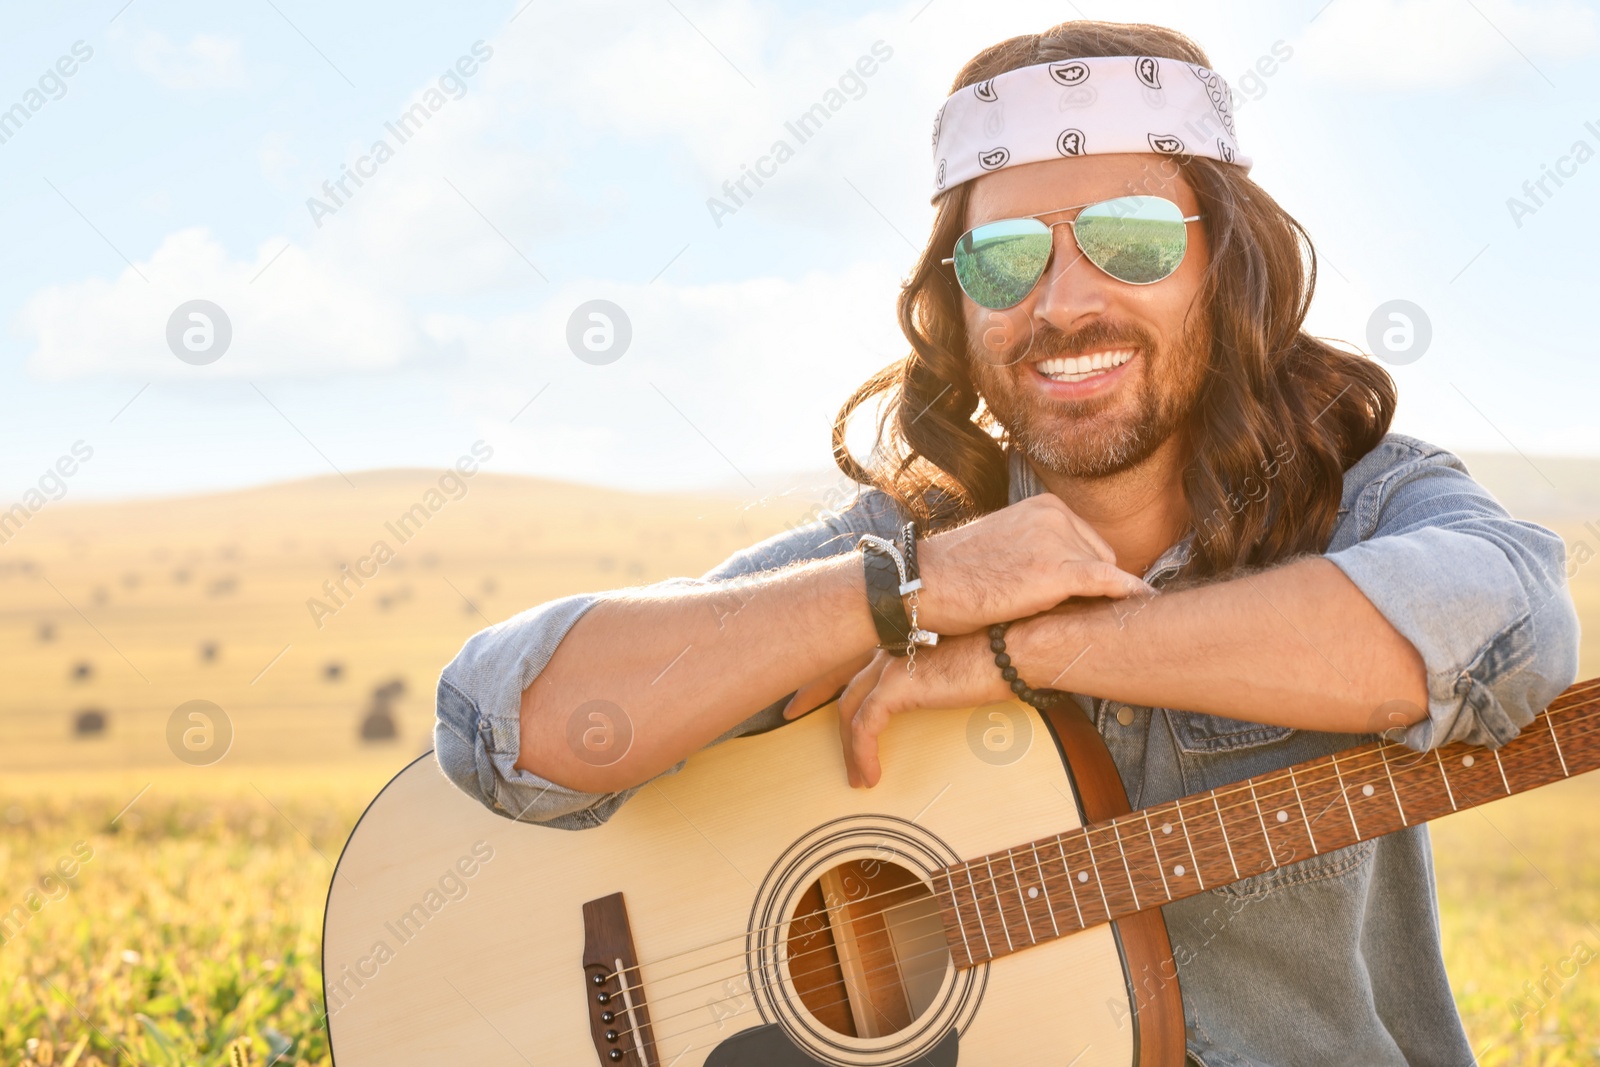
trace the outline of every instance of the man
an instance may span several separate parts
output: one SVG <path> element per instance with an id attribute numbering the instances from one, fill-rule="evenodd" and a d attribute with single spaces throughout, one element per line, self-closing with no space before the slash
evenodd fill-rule
<path id="1" fill-rule="evenodd" d="M 1300 331 L 1314 280 L 1303 272 L 1303 230 L 1255 183 L 1234 136 L 1227 89 L 1193 41 L 1157 26 L 1071 22 L 986 49 L 961 72 L 935 126 L 934 233 L 900 299 L 900 321 L 915 351 L 868 381 L 842 409 L 834 438 L 841 469 L 868 487 L 849 508 L 740 552 L 702 578 L 552 601 L 472 637 L 439 680 L 437 759 L 456 784 L 503 815 L 570 829 L 599 825 L 642 785 L 708 744 L 773 726 L 837 699 L 851 784 L 870 787 L 883 776 L 875 739 L 892 714 L 977 705 L 1011 695 L 1010 680 L 1069 692 L 1103 735 L 1136 809 L 1366 742 L 1379 733 L 1422 751 L 1456 740 L 1502 745 L 1577 676 L 1577 625 L 1557 536 L 1509 516 L 1450 453 L 1388 431 L 1396 396 L 1382 368 Z M 1203 1064 L 1472 1063 L 1442 964 L 1427 832 L 1419 825 L 1165 906 L 1184 1002 L 1191 1059 Z M 863 533 L 893 539 L 909 517 L 919 521 L 917 624 L 942 636 L 907 659 L 884 651 L 857 545 Z M 616 763 L 596 768 L 566 742 L 573 712 L 597 698 L 627 710 L 632 746 Z M 882 394 L 890 409 L 871 467 L 860 466 L 841 446 L 852 410 Z M 1010 678 L 997 667 L 988 627 L 1016 621 L 1004 634 Z"/>

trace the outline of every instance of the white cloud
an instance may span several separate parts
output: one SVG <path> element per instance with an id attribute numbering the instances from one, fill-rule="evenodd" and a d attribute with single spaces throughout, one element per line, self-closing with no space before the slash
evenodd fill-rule
<path id="1" fill-rule="evenodd" d="M 419 355 L 424 344 L 401 299 L 362 281 L 360 272 L 310 255 L 280 238 L 262 245 L 251 260 L 233 260 L 206 227 L 173 232 L 148 258 L 109 281 L 98 278 L 44 288 L 31 296 L 18 316 L 18 327 L 38 343 L 27 364 L 36 377 L 53 380 L 108 373 L 147 378 L 192 376 L 197 369 L 179 360 L 167 345 L 167 322 L 179 305 L 199 298 L 221 306 L 233 326 L 230 348 L 204 372 L 224 377 L 322 376 L 334 371 L 389 368 Z"/>
<path id="2" fill-rule="evenodd" d="M 584 283 L 563 286 L 535 309 L 491 318 L 473 315 L 431 316 L 424 328 L 437 347 L 471 352 L 475 369 L 458 382 L 458 398 L 473 411 L 495 413 L 496 433 L 515 445 L 526 467 L 584 480 L 618 483 L 620 471 L 634 472 L 626 480 L 642 485 L 715 484 L 744 472 L 823 468 L 829 462 L 829 428 L 842 400 L 873 372 L 906 349 L 892 313 L 899 280 L 883 264 L 855 263 L 830 273 L 810 272 L 794 280 L 766 277 L 699 285 Z M 597 296 L 613 301 L 628 314 L 634 340 L 619 360 L 601 367 L 582 363 L 565 345 L 567 320 L 579 303 Z M 505 423 L 546 382 L 549 388 L 509 429 Z"/>
<path id="3" fill-rule="evenodd" d="M 1600 44 L 1600 18 L 1593 9 L 1574 0 L 1517 3 L 1512 0 L 1474 0 L 1470 5 L 1454 0 L 1333 0 L 1296 44 L 1307 74 L 1357 89 L 1378 90 L 1457 87 L 1494 78 L 1520 67 L 1531 77 L 1538 78 L 1529 62 L 1549 77 L 1552 62 L 1594 54 Z"/>
<path id="4" fill-rule="evenodd" d="M 165 87 L 182 90 L 241 86 L 245 81 L 241 47 L 238 39 L 198 32 L 187 44 L 178 45 L 159 31 L 147 30 L 134 46 L 135 60 L 140 70 Z"/>

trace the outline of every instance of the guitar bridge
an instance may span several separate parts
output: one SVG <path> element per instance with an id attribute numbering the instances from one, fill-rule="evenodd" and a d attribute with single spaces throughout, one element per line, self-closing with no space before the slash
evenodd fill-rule
<path id="1" fill-rule="evenodd" d="M 633 1067 L 659 1067 L 623 895 L 619 892 L 587 902 L 582 906 L 585 934 L 583 961 L 585 996 L 588 1004 L 591 1032 L 601 1065 L 627 1064 Z"/>

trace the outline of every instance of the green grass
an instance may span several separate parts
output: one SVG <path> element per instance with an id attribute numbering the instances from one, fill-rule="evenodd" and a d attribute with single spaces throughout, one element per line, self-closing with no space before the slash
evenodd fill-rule
<path id="1" fill-rule="evenodd" d="M 340 560 L 353 558 L 419 492 L 409 475 L 363 476 L 360 494 L 335 480 L 209 498 L 53 509 L 32 522 L 0 567 L 0 725 L 0 920 L 21 906 L 25 923 L 0 926 L 0 1064 L 27 1067 L 214 1067 L 234 1058 L 257 1067 L 329 1064 L 319 973 L 320 924 L 332 863 L 365 804 L 389 777 L 427 744 L 433 679 L 466 637 L 489 622 L 564 593 L 702 572 L 730 552 L 804 517 L 801 501 L 778 499 L 745 511 L 715 501 L 623 499 L 620 495 L 483 476 L 467 497 L 431 521 L 402 557 L 319 631 L 303 606 Z M 1432 828 L 1446 962 L 1458 1002 L 1483 1066 L 1586 1064 L 1600 1057 L 1600 906 L 1600 775 L 1591 775 L 1437 821 Z M 167 748 L 165 722 L 176 704 L 197 696 L 219 701 L 234 719 L 236 742 L 223 763 L 201 769 L 179 766 Z M 385 747 L 360 746 L 353 730 L 373 685 L 396 676 L 411 683 L 397 710 L 401 741 Z M 1585 628 L 1581 677 L 1600 675 L 1600 562 L 1575 572 L 1572 585 Z M 92 704 L 111 713 L 106 737 L 73 741 L 70 714 Z M 68 880 L 40 881 L 80 844 L 91 853 Z M 1571 520 L 1553 523 L 1572 546 L 1600 535 Z M 222 643 L 217 663 L 201 663 L 194 648 L 208 638 Z M 337 684 L 320 675 L 330 660 L 350 665 Z M 72 680 L 71 664 L 93 661 L 92 679 Z M 213 580 L 238 576 L 227 594 L 211 594 Z"/>
<path id="2" fill-rule="evenodd" d="M 8 1005 L 0 1021 L 0 1063 L 148 1066 L 297 1065 L 330 1064 L 319 977 L 321 919 L 330 863 L 367 800 L 367 788 L 336 790 L 298 784 L 293 795 L 268 798 L 252 788 L 217 794 L 172 791 L 159 781 L 112 825 L 111 820 L 136 791 L 66 798 L 49 791 L 8 795 L 0 805 L 5 844 L 0 861 L 5 908 L 22 907 L 29 917 L 18 931 L 14 916 L 0 949 L 0 983 Z M 45 876 L 65 856 L 71 879 Z"/>
<path id="3" fill-rule="evenodd" d="M 1600 1061 L 1600 860 L 1592 844 L 1600 830 L 1600 780 L 1592 774 L 1442 819 L 1431 826 L 1447 970 L 1481 1066 L 1590 1064 Z"/>
<path id="4" fill-rule="evenodd" d="M 8 783 L 0 797 L 0 884 L 8 910 L 80 841 L 93 853 L 9 941 L 0 946 L 0 984 L 8 1004 L 0 1022 L 0 1063 L 220 1067 L 238 1044 L 254 1066 L 330 1064 L 319 978 L 319 941 L 326 884 L 343 841 L 384 773 L 370 770 L 340 781 L 268 770 L 223 779 L 162 775 L 112 827 L 109 820 L 149 781 L 130 778 L 97 788 L 76 781 L 70 797 L 43 779 Z M 1439 820 L 1432 827 L 1446 959 L 1457 998 L 1482 1066 L 1588 1064 L 1600 1059 L 1600 931 L 1600 859 L 1590 845 L 1600 831 L 1600 782 L 1591 776 Z M 1527 991 L 1545 983 L 1542 1007 Z"/>

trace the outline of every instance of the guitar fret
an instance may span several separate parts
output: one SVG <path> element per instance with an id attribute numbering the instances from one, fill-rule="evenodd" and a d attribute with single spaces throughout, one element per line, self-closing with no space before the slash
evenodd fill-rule
<path id="1" fill-rule="evenodd" d="M 1183 812 L 1181 799 L 1173 802 L 1180 820 L 1180 827 L 1183 831 L 1187 848 L 1189 852 L 1193 871 L 1200 889 L 1205 890 L 1205 882 L 1196 856 Z"/>
<path id="2" fill-rule="evenodd" d="M 1380 745 L 1379 752 L 1382 757 L 1384 768 L 1403 826 L 1408 826 L 1409 822 L 1401 804 L 1399 791 L 1394 780 L 1389 763 L 1388 754 L 1389 745 L 1385 743 Z"/>
<path id="3" fill-rule="evenodd" d="M 1151 842 L 1152 852 L 1158 872 L 1161 876 L 1163 890 L 1170 902 L 1174 898 L 1165 876 L 1165 865 L 1160 855 L 1153 828 L 1149 818 L 1148 809 L 1141 809 Z"/>
<path id="4" fill-rule="evenodd" d="M 1508 796 L 1513 793 L 1506 776 L 1504 766 L 1497 750 L 1490 750 L 1494 757 L 1504 786 Z"/>
<path id="5" fill-rule="evenodd" d="M 1288 770 L 1291 783 L 1295 796 L 1297 805 L 1302 815 L 1302 819 L 1307 829 L 1308 837 L 1313 853 L 1318 851 L 1310 820 L 1294 774 L 1292 765 Z"/>
<path id="6" fill-rule="evenodd" d="M 1027 908 L 1026 896 L 1023 891 L 1019 874 L 1016 867 L 1013 849 L 1008 849 L 1006 853 L 1017 889 L 1019 902 L 1021 906 L 1030 944 L 1037 944 L 1038 940 L 1033 932 L 1031 921 Z"/>
<path id="7" fill-rule="evenodd" d="M 1339 767 L 1339 753 L 1334 753 L 1330 758 L 1340 789 L 1340 793 L 1348 812 L 1357 842 L 1362 839 L 1349 798 L 1348 791 Z"/>
<path id="8" fill-rule="evenodd" d="M 1217 800 L 1215 789 L 1211 789 L 1210 794 L 1216 812 L 1218 823 L 1234 874 L 1236 879 L 1242 877 L 1238 869 L 1227 833 L 1220 806 Z"/>
<path id="9" fill-rule="evenodd" d="M 1545 731 L 1532 724 L 1500 749 L 1458 743 L 1414 751 L 1401 744 L 1379 740 L 1153 806 L 1078 827 L 1054 838 L 1060 872 L 1047 867 L 1048 837 L 959 864 L 968 889 L 957 891 L 955 864 L 935 872 L 931 881 L 944 919 L 946 944 L 962 968 L 1170 901 L 1180 900 L 1243 877 L 1263 869 L 1278 869 L 1298 858 L 1301 850 L 1288 805 L 1297 807 L 1312 855 L 1343 848 L 1600 767 L 1600 681 L 1544 711 Z M 1101 863 L 1111 859 L 1104 840 L 1096 850 L 1092 834 L 1110 830 L 1127 883 L 1107 880 Z M 1191 831 L 1183 801 L 1209 802 L 1211 812 Z M 1266 848 L 1262 849 L 1242 826 L 1228 827 L 1229 814 L 1247 823 L 1252 808 Z M 1102 911 L 1096 913 L 1075 888 L 1092 874 Z M 1053 896 L 1065 878 L 1074 911 L 1057 916 Z M 975 868 L 982 859 L 991 886 L 980 893 Z M 1182 829 L 1184 851 L 1162 845 L 1176 829 Z M 996 939 L 987 929 L 992 918 L 1000 921 L 1003 939 Z M 973 939 L 967 921 L 969 908 L 977 922 L 980 938 Z M 1215 846 L 1220 835 L 1229 868 L 1224 870 Z M 1205 878 L 1199 853 L 1218 866 Z M 1019 908 L 1025 925 L 1012 935 L 1010 927 Z M 1348 831 L 1334 813 L 1341 803 L 1349 820 Z M 1568 734 L 1564 743 L 1553 721 L 1558 714 Z M 1018 863 L 1017 848 L 1031 849 L 1032 874 L 1027 856 Z M 1001 882 L 1008 868 L 1012 888 Z M 1158 879 L 1148 877 L 1153 862 Z M 1234 831 L 1242 833 L 1236 850 Z"/>
<path id="10" fill-rule="evenodd" d="M 1083 832 L 1083 837 L 1090 861 L 1090 868 L 1093 873 L 1108 919 L 1113 913 L 1106 896 L 1104 886 L 1100 876 L 1098 861 L 1093 852 L 1092 841 L 1087 827 Z"/>
<path id="11" fill-rule="evenodd" d="M 1271 841 L 1263 814 L 1260 807 L 1253 781 L 1246 780 L 1249 789 L 1261 829 L 1268 848 L 1269 858 L 1273 867 L 1277 866 L 1276 854 Z"/>
<path id="12" fill-rule="evenodd" d="M 1000 898 L 999 884 L 994 872 L 990 858 L 986 856 L 984 861 L 989 873 L 989 881 L 994 890 L 995 909 L 1001 922 L 1003 933 L 1005 934 L 1008 950 L 1016 951 L 1009 932 L 1009 926 L 1005 919 L 1003 903 Z"/>
<path id="13" fill-rule="evenodd" d="M 1134 904 L 1135 910 L 1139 910 L 1140 906 L 1130 867 L 1120 834 L 1120 824 L 1112 822 L 1111 827 L 1126 874 Z"/>
<path id="14" fill-rule="evenodd" d="M 1078 901 L 1072 875 L 1063 844 L 1063 835 L 1056 835 L 1057 846 L 1062 858 L 1063 874 L 1068 884 L 1080 928 L 1088 928 Z"/>
<path id="15" fill-rule="evenodd" d="M 1035 843 L 1031 848 L 1036 869 L 1039 875 L 1040 883 L 1040 891 L 1046 904 L 1054 936 L 1059 937 L 1060 932 L 1054 912 L 1047 880 L 1040 858 L 1038 847 Z"/>
<path id="16" fill-rule="evenodd" d="M 1559 759 L 1564 777 L 1570 777 L 1570 772 L 1568 769 L 1565 757 L 1562 751 L 1551 721 L 1550 717 L 1547 712 L 1544 717 L 1547 728 L 1549 730 L 1552 741 Z"/>
<path id="17" fill-rule="evenodd" d="M 948 867 L 943 870 L 949 889 L 952 908 L 955 912 L 958 923 L 958 930 L 961 936 L 963 947 L 968 960 L 976 962 L 965 928 L 964 920 L 960 910 L 960 903 L 954 885 L 950 869 Z"/>
<path id="18" fill-rule="evenodd" d="M 978 897 L 976 884 L 972 876 L 972 870 L 971 863 L 963 864 L 969 885 L 972 891 L 972 898 L 980 927 L 980 931 L 983 937 L 986 956 L 993 959 L 994 953 L 987 934 L 986 925 L 983 919 L 983 909 Z"/>
<path id="19" fill-rule="evenodd" d="M 1433 753 L 1446 789 L 1447 795 L 1453 811 L 1459 811 L 1444 763 L 1438 749 L 1434 748 Z"/>
<path id="20" fill-rule="evenodd" d="M 1441 754 L 1446 761 L 1458 802 L 1463 808 L 1476 806 L 1505 796 L 1507 783 L 1499 769 L 1491 751 L 1479 746 L 1470 746 L 1457 743 L 1445 747 Z"/>

